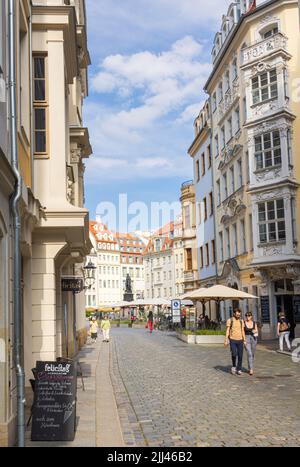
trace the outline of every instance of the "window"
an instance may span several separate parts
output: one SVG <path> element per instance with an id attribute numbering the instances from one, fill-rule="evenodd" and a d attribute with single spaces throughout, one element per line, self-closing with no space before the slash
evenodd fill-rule
<path id="1" fill-rule="evenodd" d="M 208 164 L 208 169 L 211 168 L 212 164 L 211 148 L 211 147 L 209 144 L 207 148 Z"/>
<path id="2" fill-rule="evenodd" d="M 268 133 L 255 137 L 255 150 L 256 170 L 258 170 L 280 165 L 281 165 L 281 147 L 280 134 L 278 130 Z"/>
<path id="3" fill-rule="evenodd" d="M 215 240 L 212 240 L 211 244 L 212 258 L 212 264 L 215 264 L 216 259 L 215 256 Z"/>
<path id="4" fill-rule="evenodd" d="M 238 133 L 240 129 L 240 110 L 239 106 L 235 109 L 234 113 L 235 125 L 235 133 Z"/>
<path id="5" fill-rule="evenodd" d="M 192 271 L 192 250 L 193 249 L 189 248 L 187 249 L 186 250 L 186 259 L 187 271 Z"/>
<path id="6" fill-rule="evenodd" d="M 190 228 L 190 206 L 188 205 L 184 207 L 185 221 L 185 228 Z"/>
<path id="7" fill-rule="evenodd" d="M 208 216 L 207 215 L 207 201 L 206 196 L 203 200 L 204 210 L 204 221 L 206 221 Z"/>
<path id="8" fill-rule="evenodd" d="M 250 250 L 253 251 L 253 231 L 252 218 L 252 214 L 250 214 L 249 217 L 249 228 L 250 236 L 249 234 L 250 244 Z"/>
<path id="9" fill-rule="evenodd" d="M 204 152 L 201 156 L 201 160 L 202 164 L 201 163 L 202 167 L 202 176 L 206 175 L 205 174 L 206 169 L 205 164 L 205 156 Z"/>
<path id="10" fill-rule="evenodd" d="M 235 59 L 232 64 L 232 74 L 233 82 L 238 76 L 238 70 L 237 63 L 237 59 Z"/>
<path id="11" fill-rule="evenodd" d="M 228 133 L 226 134 L 228 134 L 227 141 L 231 141 L 229 140 L 231 139 L 233 135 L 232 124 L 232 118 L 230 117 L 227 122 Z"/>
<path id="12" fill-rule="evenodd" d="M 204 265 L 203 251 L 203 247 L 200 247 L 200 268 L 203 269 Z"/>
<path id="13" fill-rule="evenodd" d="M 289 166 L 293 167 L 292 160 L 292 142 L 291 131 L 289 128 L 287 131 L 287 146 L 288 160 Z"/>
<path id="14" fill-rule="evenodd" d="M 246 97 L 244 97 L 243 100 L 243 120 L 244 124 L 246 123 L 247 119 L 247 104 Z"/>
<path id="15" fill-rule="evenodd" d="M 241 248 L 241 252 L 242 254 L 246 252 L 246 237 L 245 226 L 245 222 L 246 221 L 242 220 L 240 222 L 240 230 Z"/>
<path id="16" fill-rule="evenodd" d="M 283 199 L 279 199 L 258 204 L 258 213 L 259 227 L 260 243 L 269 243 L 279 241 L 284 241 L 286 237 L 285 218 L 284 201 Z"/>
<path id="17" fill-rule="evenodd" d="M 209 250 L 209 246 L 208 242 L 205 246 L 206 252 L 206 267 L 208 267 L 210 263 Z"/>
<path id="18" fill-rule="evenodd" d="M 295 198 L 292 198 L 291 201 L 291 206 L 292 224 L 292 230 L 293 242 L 296 242 L 297 240 L 297 236 L 296 211 L 296 202 Z"/>
<path id="19" fill-rule="evenodd" d="M 201 181 L 200 180 L 200 163 L 198 159 L 196 162 L 196 172 L 197 182 Z"/>
<path id="20" fill-rule="evenodd" d="M 224 149 L 225 145 L 225 130 L 224 125 L 221 129 L 221 148 Z"/>
<path id="21" fill-rule="evenodd" d="M 226 250 L 226 255 L 227 259 L 230 258 L 231 253 L 230 244 L 230 233 L 229 228 L 226 228 L 225 231 Z"/>
<path id="22" fill-rule="evenodd" d="M 225 92 L 227 92 L 230 88 L 230 75 L 228 70 L 225 75 Z"/>
<path id="23" fill-rule="evenodd" d="M 234 193 L 235 191 L 235 176 L 234 167 L 233 165 L 230 169 L 230 194 Z"/>
<path id="24" fill-rule="evenodd" d="M 276 69 L 269 71 L 258 76 L 252 79 L 252 88 L 253 104 L 261 103 L 267 100 L 276 98 L 278 97 L 277 76 Z"/>
<path id="25" fill-rule="evenodd" d="M 219 138 L 217 134 L 215 137 L 215 154 L 217 158 L 219 154 Z"/>
<path id="26" fill-rule="evenodd" d="M 270 37 L 271 37 L 279 32 L 277 25 L 276 27 L 274 27 L 263 34 L 263 38 L 266 39 Z"/>
<path id="27" fill-rule="evenodd" d="M 233 224 L 232 228 L 233 232 L 233 255 L 235 258 L 238 254 L 237 236 L 237 228 L 236 224 Z"/>
<path id="28" fill-rule="evenodd" d="M 215 112 L 217 108 L 217 102 L 216 93 L 214 93 L 212 97 L 212 108 L 213 112 Z"/>
<path id="29" fill-rule="evenodd" d="M 240 158 L 237 162 L 238 179 L 238 188 L 241 188 L 243 184 L 243 180 L 242 167 L 242 161 Z"/>
<path id="30" fill-rule="evenodd" d="M 224 174 L 223 175 L 223 200 L 227 199 L 228 195 L 227 177 L 227 173 L 226 173 Z"/>
<path id="31" fill-rule="evenodd" d="M 198 225 L 200 225 L 202 221 L 201 205 L 201 203 L 198 203 Z"/>
<path id="32" fill-rule="evenodd" d="M 224 260 L 224 251 L 223 238 L 223 234 L 221 231 L 219 234 L 219 250 L 220 258 L 220 262 L 223 262 Z"/>
<path id="33" fill-rule="evenodd" d="M 247 150 L 246 155 L 246 183 L 249 184 L 250 182 L 250 171 L 249 158 L 249 154 Z"/>
<path id="34" fill-rule="evenodd" d="M 221 193 L 220 180 L 217 180 L 216 184 L 217 186 L 217 205 L 218 207 L 221 203 Z"/>
<path id="35" fill-rule="evenodd" d="M 218 87 L 218 102 L 220 103 L 223 99 L 223 84 L 221 81 Z"/>
<path id="36" fill-rule="evenodd" d="M 47 110 L 48 106 L 47 99 L 46 74 L 46 56 L 33 56 L 33 83 L 34 115 L 34 153 L 38 155 L 45 155 L 48 153 L 47 146 Z"/>
<path id="37" fill-rule="evenodd" d="M 209 195 L 210 212 L 210 216 L 212 216 L 214 212 L 213 199 L 213 195 L 212 191 Z"/>

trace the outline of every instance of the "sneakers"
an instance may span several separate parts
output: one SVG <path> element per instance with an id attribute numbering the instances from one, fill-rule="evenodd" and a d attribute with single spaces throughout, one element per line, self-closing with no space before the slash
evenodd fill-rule
<path id="1" fill-rule="evenodd" d="M 231 368 L 231 372 L 234 376 L 236 373 L 236 368 L 234 367 Z"/>
<path id="2" fill-rule="evenodd" d="M 239 372 L 238 370 L 236 374 L 240 376 L 241 374 L 242 376 L 242 371 L 240 369 Z"/>

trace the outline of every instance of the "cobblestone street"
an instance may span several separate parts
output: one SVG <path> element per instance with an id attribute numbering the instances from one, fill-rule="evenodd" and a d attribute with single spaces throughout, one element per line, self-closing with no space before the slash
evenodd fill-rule
<path id="1" fill-rule="evenodd" d="M 124 438 L 126 446 L 165 446 L 169 447 L 186 446 L 300 446 L 300 365 L 292 362 L 291 357 L 264 350 L 257 350 L 255 376 L 251 377 L 246 373 L 239 377 L 230 375 L 230 352 L 221 347 L 209 347 L 189 346 L 178 340 L 172 334 L 156 332 L 151 336 L 146 330 L 114 329 L 113 334 L 111 358 L 111 374 Z M 246 356 L 244 356 L 244 366 L 246 371 Z"/>

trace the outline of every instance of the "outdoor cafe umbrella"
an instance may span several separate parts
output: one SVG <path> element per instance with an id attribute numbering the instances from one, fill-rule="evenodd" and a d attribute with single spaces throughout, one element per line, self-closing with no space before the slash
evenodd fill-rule
<path id="1" fill-rule="evenodd" d="M 231 300 L 235 300 L 254 299 L 259 298 L 255 296 L 223 285 L 215 285 L 208 288 L 202 288 L 188 293 L 186 298 L 194 300 L 205 301 L 216 300 L 214 301 Z"/>
<path id="2" fill-rule="evenodd" d="M 222 285 L 215 285 L 208 288 L 202 288 L 194 291 L 190 293 L 188 298 L 196 301 L 200 301 L 204 304 L 205 302 L 213 300 L 217 302 L 217 307 L 218 321 L 220 321 L 219 306 L 221 301 L 230 300 L 237 300 L 254 299 L 259 298 L 253 295 Z"/>

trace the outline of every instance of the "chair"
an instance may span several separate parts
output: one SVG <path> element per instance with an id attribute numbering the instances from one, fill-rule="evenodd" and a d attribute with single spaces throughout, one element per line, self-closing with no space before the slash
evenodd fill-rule
<path id="1" fill-rule="evenodd" d="M 29 426 L 33 415 L 34 401 L 34 399 L 31 407 L 31 413 L 27 423 L 27 427 Z M 33 393 L 34 395 L 35 391 L 35 385 L 36 381 L 35 379 L 31 379 L 29 380 L 30 382 Z"/>
<path id="2" fill-rule="evenodd" d="M 85 387 L 84 383 L 82 367 L 81 368 L 81 363 L 76 359 L 72 359 L 60 357 L 59 357 L 55 360 L 58 362 L 64 362 L 77 363 L 77 376 L 81 378 L 82 386 L 82 390 L 85 391 Z"/>

